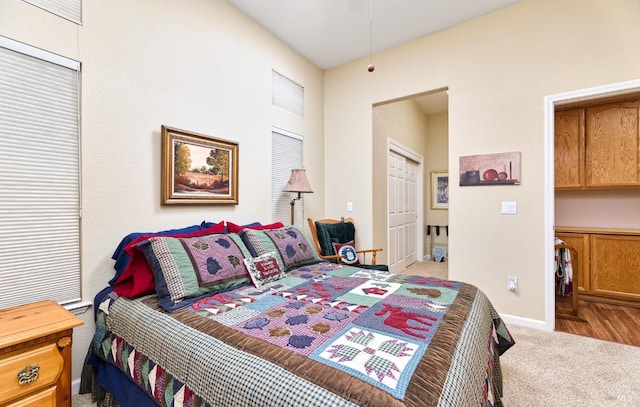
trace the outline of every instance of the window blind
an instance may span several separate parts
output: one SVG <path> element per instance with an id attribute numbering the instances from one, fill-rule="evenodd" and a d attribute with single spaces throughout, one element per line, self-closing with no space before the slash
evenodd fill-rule
<path id="1" fill-rule="evenodd" d="M 299 116 L 303 116 L 304 112 L 304 88 L 283 75 L 275 71 L 272 71 L 272 105 L 279 107 Z"/>
<path id="2" fill-rule="evenodd" d="M 0 37 L 0 162 L 0 308 L 23 304 L 45 299 L 51 299 L 63 304 L 80 300 L 80 221 L 79 124 L 79 63 L 35 48 Z"/>
<path id="3" fill-rule="evenodd" d="M 302 168 L 303 160 L 303 140 L 301 136 L 279 129 L 273 129 L 272 134 L 272 218 L 274 222 L 279 221 L 289 225 L 291 221 L 291 210 L 290 201 L 298 195 L 290 192 L 282 192 L 290 177 L 292 169 Z M 297 201 L 294 207 L 295 212 L 294 214 L 295 224 L 300 225 L 304 225 L 304 207 L 303 202 Z"/>
<path id="4" fill-rule="evenodd" d="M 62 17 L 78 24 L 82 23 L 81 14 L 81 0 L 23 0 L 26 2 L 34 5 L 47 11 Z"/>

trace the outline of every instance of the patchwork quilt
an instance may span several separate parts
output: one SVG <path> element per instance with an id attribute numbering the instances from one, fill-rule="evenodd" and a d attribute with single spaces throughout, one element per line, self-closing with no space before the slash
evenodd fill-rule
<path id="1" fill-rule="evenodd" d="M 118 368 L 161 406 L 501 406 L 502 387 L 499 356 L 515 342 L 485 295 L 474 286 L 459 282 L 384 272 L 322 262 L 296 268 L 286 273 L 286 277 L 261 286 L 245 285 L 232 290 L 196 299 L 188 306 L 170 313 L 163 311 L 154 295 L 132 300 L 111 293 L 99 307 L 94 352 L 102 360 Z"/>

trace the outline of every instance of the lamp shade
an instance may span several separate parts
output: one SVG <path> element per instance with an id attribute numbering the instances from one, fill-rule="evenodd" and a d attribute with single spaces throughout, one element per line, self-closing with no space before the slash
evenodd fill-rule
<path id="1" fill-rule="evenodd" d="M 290 180 L 288 181 L 283 190 L 285 192 L 309 193 L 313 193 L 313 190 L 312 190 L 306 175 L 306 171 L 303 169 L 292 169 Z"/>

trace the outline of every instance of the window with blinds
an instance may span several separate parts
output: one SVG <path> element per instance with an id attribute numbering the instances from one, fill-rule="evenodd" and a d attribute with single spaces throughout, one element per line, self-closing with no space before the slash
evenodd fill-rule
<path id="1" fill-rule="evenodd" d="M 24 0 L 24 1 L 42 9 L 52 13 L 81 25 L 82 20 L 81 11 L 81 0 Z"/>
<path id="2" fill-rule="evenodd" d="M 65 304 L 80 300 L 80 234 L 79 85 L 80 63 L 4 38 L 0 37 L 0 178 L 0 308 L 49 299 Z"/>
<path id="3" fill-rule="evenodd" d="M 283 75 L 273 70 L 272 73 L 272 105 L 279 107 L 299 116 L 304 116 L 304 88 L 300 85 Z"/>
<path id="4" fill-rule="evenodd" d="M 272 129 L 272 218 L 274 222 L 279 221 L 289 225 L 291 221 L 291 209 L 290 202 L 297 194 L 282 191 L 290 178 L 292 168 L 293 169 L 303 168 L 303 137 L 280 129 Z M 296 202 L 294 215 L 295 223 L 300 226 L 304 225 L 304 214 L 303 210 L 304 206 L 301 202 Z"/>

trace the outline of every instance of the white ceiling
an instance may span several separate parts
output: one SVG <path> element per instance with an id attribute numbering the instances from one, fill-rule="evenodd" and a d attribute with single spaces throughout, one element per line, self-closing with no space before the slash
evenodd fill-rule
<path id="1" fill-rule="evenodd" d="M 234 5 L 320 68 L 329 69 L 369 55 L 371 46 L 373 53 L 387 49 L 408 41 L 433 33 L 522 1 L 523 0 L 228 0 Z"/>
<path id="2" fill-rule="evenodd" d="M 516 3 L 523 0 L 227 0 L 321 69 L 329 69 L 438 31 Z M 446 91 L 413 98 L 425 114 L 440 114 L 448 111 L 448 96 Z"/>

